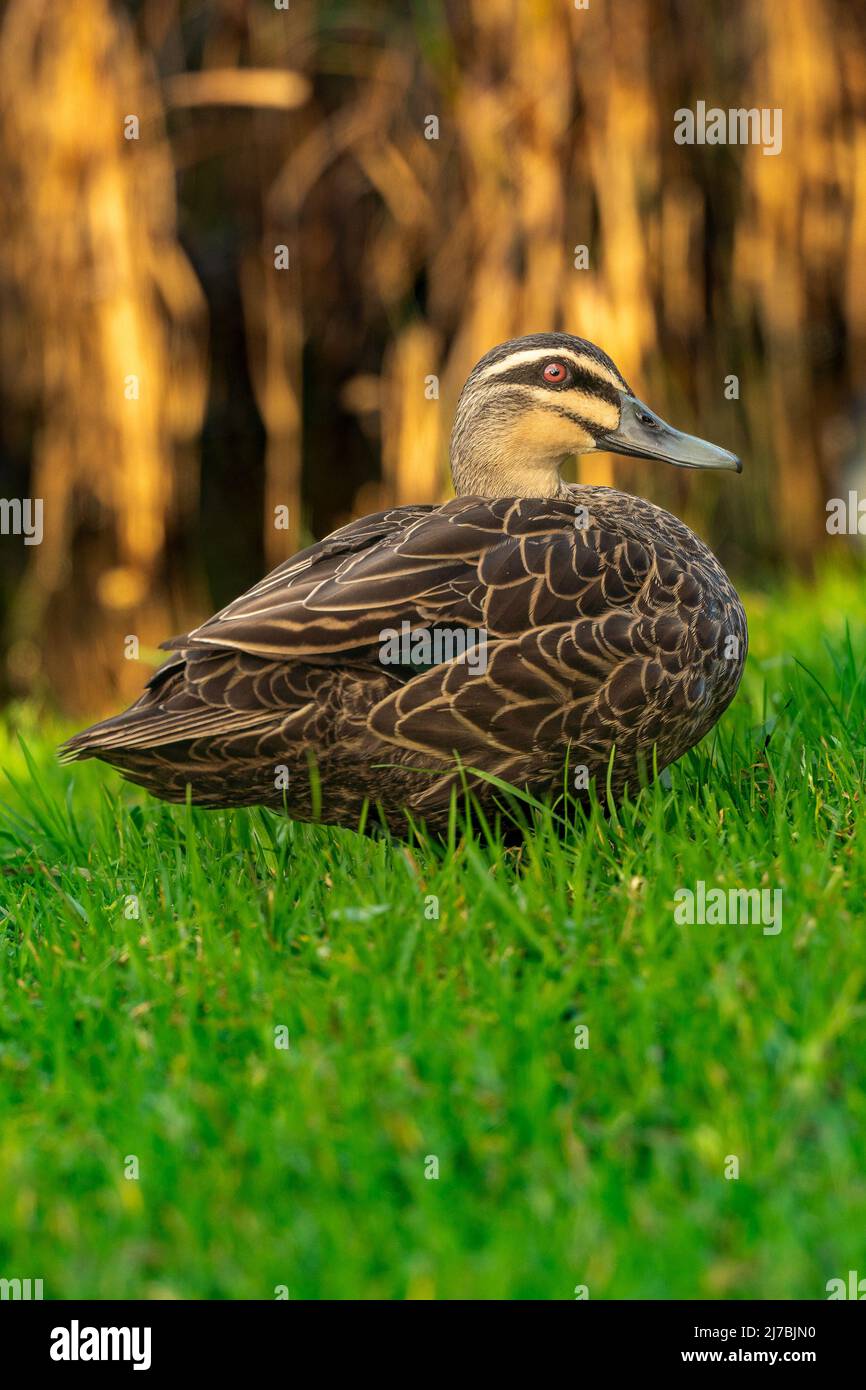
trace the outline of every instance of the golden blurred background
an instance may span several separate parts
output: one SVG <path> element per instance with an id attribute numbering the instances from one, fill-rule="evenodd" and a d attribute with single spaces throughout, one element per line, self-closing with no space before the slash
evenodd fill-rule
<path id="1" fill-rule="evenodd" d="M 5 697 L 33 694 L 70 714 L 94 716 L 136 695 L 157 642 L 199 621 L 311 537 L 391 502 L 438 500 L 448 495 L 447 444 L 456 397 L 472 363 L 493 344 L 520 333 L 564 329 L 600 344 L 646 401 L 673 423 L 741 453 L 743 478 L 708 478 L 603 456 L 578 463 L 581 480 L 621 484 L 677 511 L 706 535 L 735 574 L 761 584 L 787 566 L 808 569 L 827 545 L 826 502 L 863 477 L 866 412 L 866 12 L 844 0 L 589 0 L 417 0 L 412 5 L 286 0 L 215 0 L 211 3 L 7 0 L 0 23 L 0 497 L 44 499 L 43 543 L 0 537 L 0 688 Z M 759 146 L 676 144 L 673 113 L 702 99 L 710 106 L 782 109 L 783 149 L 770 157 Z M 142 662 L 123 659 L 128 635 L 140 639 Z"/>

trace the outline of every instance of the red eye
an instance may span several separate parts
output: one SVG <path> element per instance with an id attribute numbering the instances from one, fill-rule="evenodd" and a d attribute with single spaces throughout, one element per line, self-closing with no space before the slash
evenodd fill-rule
<path id="1" fill-rule="evenodd" d="M 543 374 L 543 378 L 545 382 L 553 384 L 560 384 L 567 378 L 567 368 L 560 362 L 550 362 L 544 367 Z"/>

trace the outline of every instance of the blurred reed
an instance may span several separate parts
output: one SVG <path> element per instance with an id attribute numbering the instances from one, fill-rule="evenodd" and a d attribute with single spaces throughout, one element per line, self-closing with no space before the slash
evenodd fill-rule
<path id="1" fill-rule="evenodd" d="M 866 16 L 842 0 L 715 0 L 698 8 L 672 0 L 631 0 L 579 10 L 565 0 L 428 0 L 407 10 L 348 0 L 280 10 L 269 4 L 172 5 L 150 0 L 128 12 L 95 0 L 56 10 L 42 0 L 9 0 L 0 37 L 3 205 L 0 259 L 2 399 L 9 458 L 53 514 L 42 547 L 7 566 L 1 582 L 18 600 L 7 634 L 9 684 L 18 689 L 46 683 L 72 708 L 109 706 L 124 675 L 116 644 L 124 631 L 150 642 L 205 611 L 204 572 L 219 602 L 305 538 L 378 506 L 447 496 L 447 444 L 456 395 L 471 364 L 493 343 L 522 332 L 564 328 L 602 344 L 642 396 L 672 420 L 743 453 L 747 472 L 733 485 L 604 457 L 579 462 L 580 478 L 638 489 L 700 526 L 736 570 L 756 575 L 784 564 L 807 566 L 826 539 L 824 501 L 838 492 L 866 395 Z M 674 112 L 701 99 L 718 106 L 782 108 L 783 153 L 768 158 L 759 147 L 675 145 Z M 144 387 L 132 410 L 121 385 L 137 369 Z M 139 113 L 141 140 L 123 140 L 124 116 Z M 278 506 L 289 507 L 290 531 L 273 527 Z M 289 270 L 275 268 L 275 246 L 290 249 Z M 725 399 L 725 378 L 739 377 L 740 399 Z M 575 248 L 586 245 L 588 268 L 575 268 Z"/>

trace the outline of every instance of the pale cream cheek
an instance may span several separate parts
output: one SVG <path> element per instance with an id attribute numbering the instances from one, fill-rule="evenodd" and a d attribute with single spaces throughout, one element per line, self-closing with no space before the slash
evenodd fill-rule
<path id="1" fill-rule="evenodd" d="M 538 409 L 527 411 L 510 423 L 505 430 L 503 443 L 511 458 L 523 460 L 525 466 L 547 462 L 571 454 L 581 454 L 596 448 L 594 437 L 579 424 L 549 410 Z M 618 423 L 619 413 L 615 407 L 608 407 L 603 413 L 611 419 L 599 420 L 599 430 L 615 429 Z"/>

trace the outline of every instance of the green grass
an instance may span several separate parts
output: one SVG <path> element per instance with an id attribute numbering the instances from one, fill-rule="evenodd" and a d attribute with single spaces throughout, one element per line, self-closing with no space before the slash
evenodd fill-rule
<path id="1" fill-rule="evenodd" d="M 13 780 L 0 837 L 0 1277 L 43 1277 L 46 1297 L 272 1297 L 280 1284 L 295 1298 L 572 1298 L 579 1283 L 594 1297 L 824 1297 L 827 1279 L 866 1269 L 866 1049 L 864 1035 L 866 828 L 861 808 L 866 756 L 866 590 L 860 577 L 827 576 L 815 592 L 799 588 L 748 602 L 752 647 L 743 688 L 715 735 L 609 822 L 596 814 L 560 842 L 544 814 L 518 850 L 460 837 L 452 848 L 371 841 L 258 812 L 200 813 L 158 805 L 95 764 L 61 769 L 52 750 L 61 733 L 19 709 L 3 733 L 0 758 Z M 708 885 L 783 888 L 783 931 L 770 937 L 758 926 L 677 926 L 673 892 L 702 878 Z M 739 1156 L 740 1179 L 725 1180 L 726 1155 Z M 589 1049 L 575 1049 L 576 1025 L 589 1025 Z M 428 894 L 439 897 L 438 921 L 424 915 Z M 424 1177 L 429 1155 L 439 1158 L 439 1180 Z M 127 1155 L 137 1156 L 139 1179 L 124 1177 Z M 288 1028 L 289 1049 L 274 1046 L 277 1027 Z"/>

